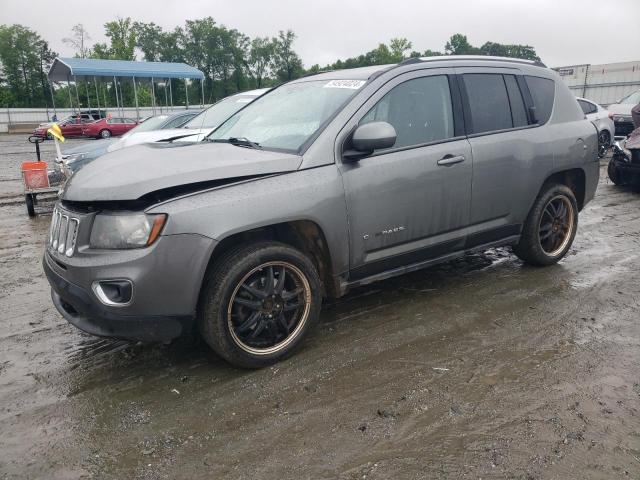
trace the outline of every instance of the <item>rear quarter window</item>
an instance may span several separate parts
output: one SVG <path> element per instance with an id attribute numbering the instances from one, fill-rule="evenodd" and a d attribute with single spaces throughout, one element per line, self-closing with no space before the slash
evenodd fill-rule
<path id="1" fill-rule="evenodd" d="M 536 110 L 536 114 L 539 124 L 544 124 L 549 121 L 553 107 L 555 92 L 555 81 L 546 78 L 531 76 L 525 76 L 526 81 L 532 97 Z"/>

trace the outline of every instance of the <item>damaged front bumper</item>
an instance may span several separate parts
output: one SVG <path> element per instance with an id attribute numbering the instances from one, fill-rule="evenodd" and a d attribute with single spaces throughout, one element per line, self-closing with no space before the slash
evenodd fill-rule
<path id="1" fill-rule="evenodd" d="M 69 258 L 50 248 L 46 249 L 43 260 L 43 268 L 52 290 L 51 295 L 55 307 L 67 321 L 82 330 L 94 335 L 144 341 L 167 341 L 192 331 L 201 283 L 215 242 L 209 238 L 193 234 L 161 236 L 151 247 L 125 251 L 83 251 Z M 130 298 L 119 304 L 106 301 L 102 291 L 95 285 L 123 280 L 131 285 Z"/>

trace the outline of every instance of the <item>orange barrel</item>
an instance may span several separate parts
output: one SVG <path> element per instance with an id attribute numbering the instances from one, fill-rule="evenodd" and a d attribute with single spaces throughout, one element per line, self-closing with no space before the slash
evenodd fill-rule
<path id="1" fill-rule="evenodd" d="M 40 162 L 23 162 L 21 168 L 24 182 L 26 189 L 32 189 L 49 188 L 49 183 L 47 168 L 48 164 L 45 162 L 38 161 Z"/>

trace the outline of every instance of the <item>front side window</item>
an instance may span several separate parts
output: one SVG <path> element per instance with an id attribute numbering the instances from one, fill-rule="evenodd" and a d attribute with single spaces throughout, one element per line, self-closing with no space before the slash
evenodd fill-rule
<path id="1" fill-rule="evenodd" d="M 381 121 L 387 122 L 395 128 L 397 137 L 396 142 L 393 148 L 399 148 L 428 143 L 442 140 L 454 137 L 454 124 L 451 98 L 448 79 L 446 75 L 439 75 L 412 79 L 398 85 L 391 90 L 361 119 L 360 124 Z"/>
<path id="2" fill-rule="evenodd" d="M 555 85 L 554 81 L 546 78 L 531 76 L 525 76 L 526 81 L 535 105 L 537 119 L 539 124 L 545 124 L 550 118 L 553 107 L 555 92 Z"/>
<path id="3" fill-rule="evenodd" d="M 513 128 L 509 99 L 505 82 L 501 74 L 474 74 L 463 74 L 463 81 L 467 93 L 471 117 L 472 129 L 473 134 Z"/>
<path id="4" fill-rule="evenodd" d="M 365 80 L 313 80 L 286 84 L 262 96 L 234 115 L 207 138 L 212 141 L 229 141 L 229 139 L 242 139 L 257 143 L 262 148 L 299 152 L 303 147 L 347 102 L 365 84 Z M 197 121 L 196 117 L 190 123 Z"/>

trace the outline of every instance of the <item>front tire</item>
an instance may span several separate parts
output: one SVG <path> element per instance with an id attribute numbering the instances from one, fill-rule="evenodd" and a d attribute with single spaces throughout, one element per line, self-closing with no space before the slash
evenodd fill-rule
<path id="1" fill-rule="evenodd" d="M 110 138 L 112 135 L 111 131 L 107 129 L 104 129 L 99 132 L 99 136 L 104 139 Z"/>
<path id="2" fill-rule="evenodd" d="M 601 130 L 598 135 L 598 157 L 603 158 L 606 154 L 611 145 L 610 136 L 609 132 L 605 130 Z"/>
<path id="3" fill-rule="evenodd" d="M 553 184 L 546 187 L 537 197 L 525 223 L 520 241 L 514 248 L 514 253 L 526 263 L 538 266 L 548 266 L 556 263 L 565 256 L 572 244 L 577 230 L 578 218 L 578 208 L 574 193 L 566 185 Z"/>
<path id="4" fill-rule="evenodd" d="M 36 216 L 35 207 L 35 195 L 31 194 L 25 194 L 25 200 L 27 211 L 29 217 L 34 217 Z"/>
<path id="5" fill-rule="evenodd" d="M 620 186 L 625 185 L 625 179 L 621 169 L 617 167 L 616 163 L 612 157 L 608 164 L 607 171 L 609 179 L 615 184 L 613 185 Z"/>
<path id="6" fill-rule="evenodd" d="M 234 365 L 245 368 L 258 368 L 270 365 L 290 355 L 301 343 L 318 320 L 321 306 L 321 283 L 316 268 L 311 260 L 299 251 L 287 245 L 275 242 L 262 242 L 239 247 L 225 254 L 206 275 L 198 308 L 198 324 L 201 335 L 210 347 L 225 360 Z"/>

